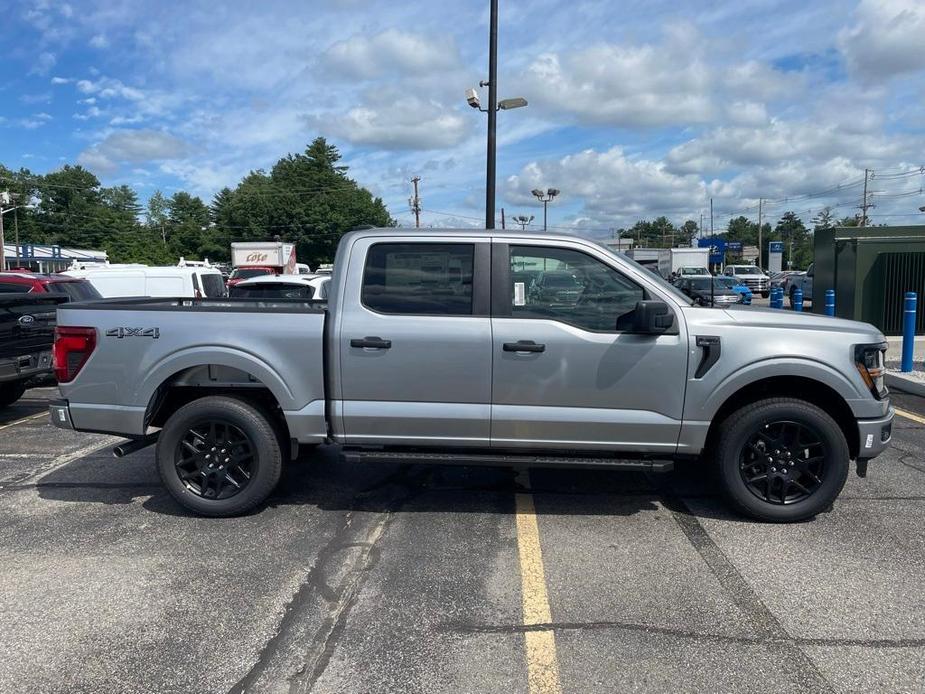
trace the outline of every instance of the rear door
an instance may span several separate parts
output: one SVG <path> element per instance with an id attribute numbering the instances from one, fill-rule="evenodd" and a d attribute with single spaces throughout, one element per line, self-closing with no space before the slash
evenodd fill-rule
<path id="1" fill-rule="evenodd" d="M 352 246 L 348 273 L 337 311 L 340 366 L 340 414 L 347 444 L 371 444 L 457 446 L 488 446 L 490 442 L 490 418 L 492 354 L 489 291 L 490 239 L 457 237 L 427 240 L 420 237 L 390 238 L 361 238 Z"/>
<path id="2" fill-rule="evenodd" d="M 520 447 L 563 450 L 602 449 L 674 453 L 680 432 L 688 358 L 680 312 L 675 309 L 675 328 L 662 335 L 640 335 L 629 332 L 629 320 L 638 300 L 661 298 L 650 294 L 638 281 L 609 262 L 607 254 L 580 243 L 563 241 L 547 246 L 542 241 L 509 243 L 499 239 L 493 245 L 492 322 L 493 346 L 492 409 L 492 446 L 501 448 Z M 553 276 L 558 287 L 530 287 L 530 275 Z"/>

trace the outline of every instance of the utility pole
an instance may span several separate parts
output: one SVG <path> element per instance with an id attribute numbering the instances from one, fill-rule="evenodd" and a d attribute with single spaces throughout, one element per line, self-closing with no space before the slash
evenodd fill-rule
<path id="1" fill-rule="evenodd" d="M 501 224 L 502 230 L 506 229 L 505 216 L 505 212 L 503 206 L 501 209 Z"/>
<path id="2" fill-rule="evenodd" d="M 867 210 L 875 206 L 868 202 L 868 189 L 869 169 L 865 169 L 865 175 L 863 193 L 863 199 L 862 203 L 859 207 L 862 212 L 859 224 L 860 227 L 867 227 Z"/>
<path id="3" fill-rule="evenodd" d="M 497 100 L 498 1 L 490 0 L 489 68 L 488 91 L 489 98 L 488 109 L 487 157 L 486 172 L 486 229 L 495 229 L 496 150 L 496 130 L 498 105 Z"/>
<path id="4" fill-rule="evenodd" d="M 20 251 L 18 228 L 18 207 L 14 207 L 13 213 L 14 215 L 14 240 L 15 248 L 16 268 L 21 266 L 19 253 Z"/>
<path id="5" fill-rule="evenodd" d="M 418 184 L 421 179 L 418 175 L 411 179 L 413 186 L 413 197 L 409 199 L 409 204 L 412 212 L 414 212 L 415 218 L 415 228 L 420 228 L 421 200 L 419 196 Z"/>
<path id="6" fill-rule="evenodd" d="M 762 269 L 762 207 L 763 200 L 759 197 L 758 216 L 758 232 L 757 236 L 758 242 L 758 265 L 759 269 Z"/>

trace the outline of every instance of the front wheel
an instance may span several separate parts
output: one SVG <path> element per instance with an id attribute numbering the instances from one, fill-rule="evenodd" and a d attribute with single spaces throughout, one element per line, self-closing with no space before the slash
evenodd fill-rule
<path id="1" fill-rule="evenodd" d="M 26 390 L 25 381 L 14 381 L 0 384 L 0 408 L 4 408 L 10 406 L 20 399 Z"/>
<path id="2" fill-rule="evenodd" d="M 843 432 L 834 420 L 821 409 L 807 402 L 789 398 L 772 398 L 751 404 L 734 413 L 722 423 L 715 458 L 724 492 L 731 505 L 743 514 L 762 521 L 793 522 L 808 519 L 829 508 L 844 486 L 848 475 L 850 454 Z"/>
<path id="3" fill-rule="evenodd" d="M 210 396 L 195 400 L 182 407 L 168 419 L 158 440 L 156 452 L 157 465 L 162 481 L 173 498 L 186 508 L 200 515 L 225 517 L 246 513 L 264 501 L 274 489 L 280 477 L 282 464 L 282 454 L 277 431 L 263 412 L 243 400 L 222 396 Z"/>
<path id="4" fill-rule="evenodd" d="M 764 298 L 768 298 L 770 295 L 770 291 L 762 291 L 761 293 L 761 297 Z"/>

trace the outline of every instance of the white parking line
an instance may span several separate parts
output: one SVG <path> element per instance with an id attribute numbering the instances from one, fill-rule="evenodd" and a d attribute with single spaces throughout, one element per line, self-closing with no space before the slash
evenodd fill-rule
<path id="1" fill-rule="evenodd" d="M 42 412 L 13 421 L 6 424 L 0 426 L 0 430 L 6 429 L 28 421 L 35 420 L 44 417 L 48 417 L 48 410 Z"/>

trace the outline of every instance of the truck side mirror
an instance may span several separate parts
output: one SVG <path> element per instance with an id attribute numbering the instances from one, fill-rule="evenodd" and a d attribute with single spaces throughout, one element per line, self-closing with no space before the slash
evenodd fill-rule
<path id="1" fill-rule="evenodd" d="M 637 302 L 632 314 L 632 332 L 644 334 L 661 334 L 670 328 L 674 322 L 674 318 L 666 302 L 655 300 L 645 300 Z M 618 329 L 621 327 L 618 321 Z"/>

